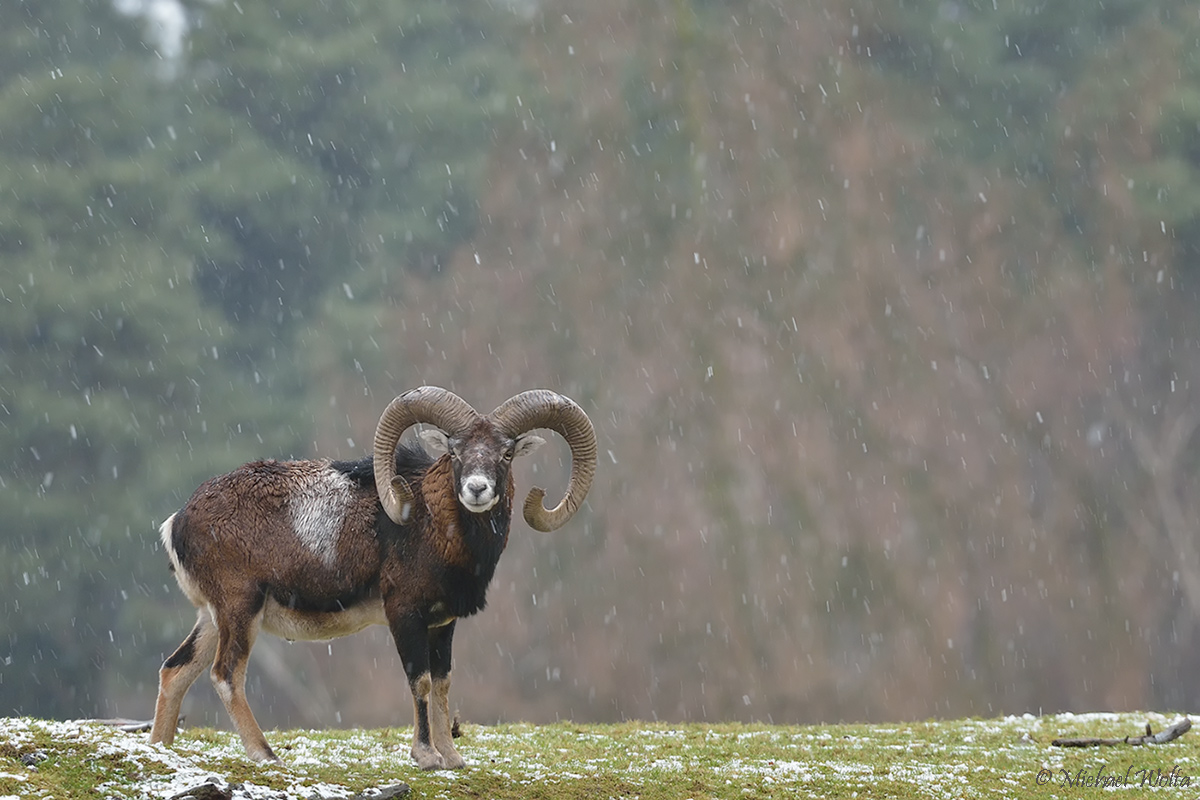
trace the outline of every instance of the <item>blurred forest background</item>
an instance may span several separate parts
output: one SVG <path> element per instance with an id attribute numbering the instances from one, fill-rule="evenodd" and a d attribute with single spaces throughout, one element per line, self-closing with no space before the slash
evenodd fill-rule
<path id="1" fill-rule="evenodd" d="M 0 32 L 0 714 L 150 716 L 160 661 L 186 634 L 194 614 L 169 574 L 155 529 L 203 479 L 257 457 L 357 457 L 367 452 L 378 413 L 397 392 L 425 383 L 444 385 L 485 410 L 521 390 L 545 385 L 576 398 L 596 423 L 602 463 L 584 511 L 549 537 L 516 523 L 484 613 L 459 625 L 453 702 L 466 719 L 861 721 L 1048 711 L 1200 707 L 1200 197 L 1200 9 L 1184 0 L 745 0 L 462 0 L 274 0 L 10 0 Z M 266 725 L 407 725 L 411 706 L 398 658 L 383 628 L 325 645 L 261 639 L 251 663 L 251 698 Z M 566 449 L 558 442 L 518 470 L 518 489 L 565 484 Z M 192 721 L 228 724 L 205 680 L 189 699 Z"/>

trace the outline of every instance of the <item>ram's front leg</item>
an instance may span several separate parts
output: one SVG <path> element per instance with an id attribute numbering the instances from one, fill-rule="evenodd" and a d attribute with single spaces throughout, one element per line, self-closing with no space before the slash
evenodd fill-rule
<path id="1" fill-rule="evenodd" d="M 443 757 L 432 744 L 430 727 L 429 700 L 432 686 L 429 672 L 426 670 L 414 679 L 410 674 L 409 680 L 414 702 L 414 732 L 411 756 L 423 770 L 443 769 L 446 765 Z"/>
<path id="2" fill-rule="evenodd" d="M 425 770 L 446 768 L 445 761 L 432 744 L 431 737 L 429 705 L 432 684 L 429 665 L 429 643 L 428 630 L 424 624 L 414 619 L 390 623 L 398 652 L 402 660 L 413 698 L 414 710 L 414 731 L 411 755 L 418 765 Z"/>
<path id="3" fill-rule="evenodd" d="M 455 624 L 452 620 L 447 624 L 430 630 L 428 636 L 430 657 L 431 697 L 429 712 L 432 744 L 444 760 L 445 768 L 458 769 L 465 766 L 465 762 L 454 746 L 453 741 L 448 697 L 450 684 L 451 658 L 451 647 Z"/>

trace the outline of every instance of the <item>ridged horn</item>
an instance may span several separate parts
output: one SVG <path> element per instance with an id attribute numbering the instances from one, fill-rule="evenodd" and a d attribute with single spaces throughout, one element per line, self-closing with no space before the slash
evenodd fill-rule
<path id="1" fill-rule="evenodd" d="M 412 425 L 423 423 L 435 426 L 452 436 L 460 435 L 480 416 L 470 405 L 453 393 L 440 387 L 424 386 L 406 392 L 394 398 L 381 415 L 374 437 L 373 461 L 376 486 L 380 501 L 389 518 L 400 525 L 408 521 L 413 499 L 412 492 L 406 481 L 395 473 L 395 450 L 401 436 Z"/>
<path id="2" fill-rule="evenodd" d="M 545 508 L 542 503 L 546 491 L 538 487 L 531 489 L 524 502 L 523 511 L 525 520 L 532 528 L 544 532 L 554 531 L 566 523 L 577 511 L 590 488 L 595 473 L 597 444 L 593 427 L 585 412 L 572 400 L 549 390 L 540 389 L 527 391 L 510 398 L 494 410 L 488 417 L 505 435 L 513 438 L 537 428 L 553 430 L 562 436 L 570 448 L 572 459 L 571 475 L 564 498 L 552 509 Z"/>

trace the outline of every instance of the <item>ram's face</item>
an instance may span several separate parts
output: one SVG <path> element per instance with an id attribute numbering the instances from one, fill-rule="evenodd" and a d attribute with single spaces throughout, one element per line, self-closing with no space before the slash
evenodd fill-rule
<path id="1" fill-rule="evenodd" d="M 470 513 L 483 513 L 492 509 L 501 498 L 507 486 L 511 464 L 515 457 L 531 453 L 545 441 L 539 436 L 528 433 L 515 438 L 506 437 L 486 420 L 481 420 L 461 436 L 449 437 L 437 430 L 423 431 L 422 437 L 428 448 L 435 453 L 446 452 L 450 455 L 456 491 L 459 502 Z"/>
<path id="2" fill-rule="evenodd" d="M 507 483 L 510 465 L 515 453 L 515 441 L 502 436 L 491 426 L 480 422 L 462 438 L 449 438 L 449 447 L 458 499 L 462 506 L 472 513 L 483 513 L 491 509 L 498 501 Z"/>

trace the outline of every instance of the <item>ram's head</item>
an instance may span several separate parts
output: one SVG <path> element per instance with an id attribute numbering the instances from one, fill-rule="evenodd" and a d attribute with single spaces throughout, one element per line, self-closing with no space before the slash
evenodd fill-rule
<path id="1" fill-rule="evenodd" d="M 454 393 L 437 387 L 421 387 L 398 396 L 385 410 L 378 423 L 374 444 L 374 468 L 379 499 L 388 516 L 399 525 L 408 522 L 414 495 L 404 479 L 395 474 L 394 453 L 403 431 L 420 422 L 434 427 L 421 433 L 423 441 L 435 452 L 449 452 L 452 461 L 456 496 L 464 509 L 474 514 L 489 511 L 505 492 L 512 458 L 534 452 L 545 440 L 531 432 L 536 429 L 550 429 L 560 434 L 567 442 L 572 456 L 572 470 L 565 496 L 552 510 L 543 506 L 544 490 L 535 486 L 527 495 L 523 510 L 526 522 L 534 529 L 547 532 L 560 528 L 575 514 L 590 488 L 596 465 L 596 442 L 593 428 L 585 413 L 572 400 L 549 390 L 530 390 L 512 397 L 489 414 L 481 415 Z"/>

